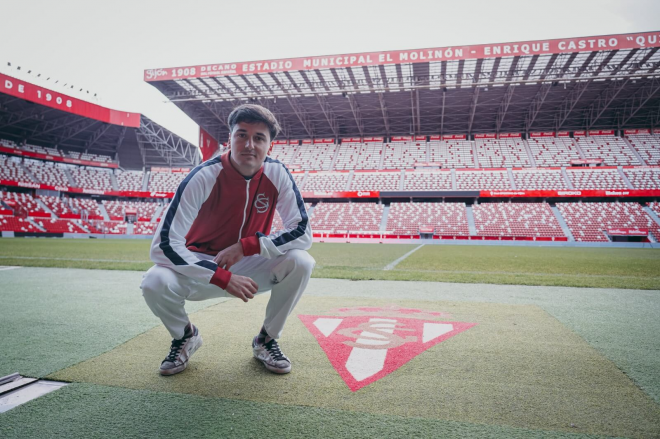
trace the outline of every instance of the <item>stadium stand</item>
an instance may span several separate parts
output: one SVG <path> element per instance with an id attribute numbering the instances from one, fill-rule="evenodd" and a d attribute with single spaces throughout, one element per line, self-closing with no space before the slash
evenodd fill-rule
<path id="1" fill-rule="evenodd" d="M 52 219 L 40 218 L 34 220 L 38 225 L 45 229 L 47 233 L 88 233 L 78 225 L 72 221 L 67 219 Z"/>
<path id="2" fill-rule="evenodd" d="M 26 219 L 16 217 L 12 216 L 8 216 L 0 215 L 0 231 L 11 232 L 40 232 L 37 228 Z"/>
<path id="3" fill-rule="evenodd" d="M 472 208 L 477 235 L 494 236 L 537 237 L 565 237 L 560 225 L 550 207 L 547 203 L 499 203 L 474 204 Z"/>
<path id="4" fill-rule="evenodd" d="M 88 198 L 70 198 L 69 201 L 70 206 L 80 215 L 85 214 L 90 218 L 102 219 L 102 215 L 98 204 L 95 200 Z"/>
<path id="5" fill-rule="evenodd" d="M 506 171 L 482 171 L 476 172 L 459 170 L 456 175 L 457 190 L 494 190 L 503 189 L 508 190 L 512 189 L 508 175 Z"/>
<path id="6" fill-rule="evenodd" d="M 59 157 L 63 157 L 62 152 L 56 148 L 44 147 L 28 144 L 23 144 L 25 145 L 20 145 L 16 148 L 18 149 L 26 151 L 38 153 L 53 156 Z"/>
<path id="7" fill-rule="evenodd" d="M 617 169 L 602 169 L 598 170 L 590 168 L 567 168 L 567 174 L 571 182 L 575 189 L 583 189 L 587 190 L 596 189 L 625 189 L 628 187 L 619 174 Z"/>
<path id="8" fill-rule="evenodd" d="M 92 233 L 113 234 L 126 234 L 127 224 L 122 221 L 102 221 L 90 221 L 89 222 L 95 231 Z"/>
<path id="9" fill-rule="evenodd" d="M 325 173 L 318 173 L 310 172 L 307 176 L 304 186 L 301 190 L 310 191 L 345 191 L 348 183 L 349 173 L 347 172 Z"/>
<path id="10" fill-rule="evenodd" d="M 113 220 L 124 220 L 126 208 L 133 208 L 137 210 L 138 221 L 145 222 L 149 222 L 156 212 L 156 211 L 160 205 L 158 202 L 140 201 L 132 201 L 120 200 L 114 201 L 104 200 L 103 204 L 109 216 Z"/>
<path id="11" fill-rule="evenodd" d="M 183 172 L 152 172 L 149 181 L 149 191 L 175 192 L 179 185 L 188 174 Z"/>
<path id="12" fill-rule="evenodd" d="M 465 204 L 461 203 L 407 202 L 409 203 L 392 202 L 390 206 L 386 228 L 388 234 L 407 235 L 416 235 L 420 233 L 420 228 L 431 228 L 435 235 L 450 236 L 469 236 L 469 228 L 466 213 Z"/>
<path id="13" fill-rule="evenodd" d="M 295 144 L 292 145 L 288 144 L 275 144 L 269 154 L 270 157 L 283 163 L 286 165 L 289 165 L 291 161 L 297 153 L 300 147 L 299 145 Z"/>
<path id="14" fill-rule="evenodd" d="M 513 170 L 512 172 L 517 190 L 548 190 L 567 189 L 569 188 L 564 178 L 560 169 L 552 170 L 537 169 L 533 170 Z"/>
<path id="15" fill-rule="evenodd" d="M 133 234 L 140 235 L 153 235 L 157 227 L 157 224 L 148 222 L 144 222 L 140 221 L 135 223 L 134 224 Z"/>
<path id="16" fill-rule="evenodd" d="M 432 172 L 426 171 L 406 171 L 404 175 L 404 190 L 413 191 L 452 190 L 452 184 L 451 173 L 447 171 L 436 171 Z"/>
<path id="17" fill-rule="evenodd" d="M 660 215 L 660 203 L 656 201 L 654 201 L 648 203 L 648 207 L 654 212 L 658 215 Z"/>
<path id="18" fill-rule="evenodd" d="M 640 155 L 644 159 L 648 165 L 660 165 L 660 135 L 644 134 L 638 134 L 634 135 L 628 135 L 626 136 L 632 146 Z"/>
<path id="19" fill-rule="evenodd" d="M 90 167 L 70 166 L 69 171 L 73 177 L 78 187 L 90 189 L 108 188 L 108 190 L 112 190 L 111 170 Z"/>
<path id="20" fill-rule="evenodd" d="M 337 170 L 351 170 L 355 169 L 362 170 L 372 170 L 379 169 L 383 152 L 383 144 L 379 142 L 368 142 L 364 143 L 356 142 L 342 142 L 338 154 L 334 167 Z"/>
<path id="21" fill-rule="evenodd" d="M 374 203 L 325 203 L 321 202 L 315 206 L 313 216 L 311 220 L 313 233 L 379 233 L 380 225 L 383 213 L 383 205 Z"/>
<path id="22" fill-rule="evenodd" d="M 352 180 L 350 184 L 350 190 L 355 191 L 362 191 L 377 190 L 381 191 L 386 190 L 399 190 L 401 179 L 401 172 L 394 171 L 396 172 L 355 172 Z"/>
<path id="23" fill-rule="evenodd" d="M 69 186 L 69 180 L 64 169 L 68 166 L 51 162 L 44 162 L 35 160 L 25 159 L 24 164 L 27 168 L 37 179 L 41 183 L 54 186 Z"/>
<path id="24" fill-rule="evenodd" d="M 523 167 L 531 167 L 531 163 L 523 142 L 521 138 L 492 139 L 476 138 L 475 142 L 479 166 L 483 168 Z"/>
<path id="25" fill-rule="evenodd" d="M 0 180 L 9 180 L 16 181 L 31 182 L 34 180 L 25 172 L 20 164 L 21 159 L 19 158 L 11 157 L 3 155 L 0 155 Z"/>
<path id="26" fill-rule="evenodd" d="M 273 233 L 281 230 L 284 228 L 282 220 L 279 214 L 280 213 L 275 212 L 275 214 L 273 218 L 273 222 L 271 226 L 271 230 L 270 233 Z M 312 203 L 305 203 L 306 209 L 308 213 L 310 212 L 311 204 Z M 311 220 L 311 216 L 310 214 L 310 218 Z M 312 232 L 316 233 L 315 231 Z"/>
<path id="27" fill-rule="evenodd" d="M 410 140 L 408 141 L 395 141 L 385 144 L 384 158 L 383 163 L 383 169 L 412 169 L 417 162 L 428 162 L 426 141 L 418 141 Z"/>
<path id="28" fill-rule="evenodd" d="M 429 162 L 436 163 L 441 163 L 443 168 L 475 168 L 474 157 L 472 149 L 472 142 L 465 140 L 431 140 L 429 143 Z"/>
<path id="29" fill-rule="evenodd" d="M 70 157 L 74 159 L 81 160 L 92 161 L 106 163 L 112 163 L 113 161 L 110 156 L 95 154 L 75 152 L 76 151 L 66 151 L 65 154 Z"/>
<path id="30" fill-rule="evenodd" d="M 51 211 L 58 217 L 71 217 L 74 213 L 68 204 L 64 202 L 61 198 L 56 196 L 41 195 L 36 197 L 39 200 Z"/>
<path id="31" fill-rule="evenodd" d="M 633 186 L 637 189 L 660 189 L 660 168 L 628 168 L 624 169 L 624 173 Z"/>
<path id="32" fill-rule="evenodd" d="M 538 167 L 549 167 L 566 166 L 570 165 L 571 160 L 579 160 L 581 158 L 571 138 L 567 137 L 542 137 L 538 138 L 534 137 L 530 137 L 527 141 L 531 151 L 535 162 Z"/>
<path id="33" fill-rule="evenodd" d="M 646 214 L 639 203 L 631 202 L 580 202 L 576 203 L 557 203 L 556 205 L 566 222 L 572 234 L 576 241 L 595 242 L 609 242 L 606 233 L 607 229 L 622 228 L 639 228 L 648 229 L 654 235 L 656 242 L 660 236 L 660 228 L 651 217 Z"/>
<path id="34" fill-rule="evenodd" d="M 584 154 L 584 158 L 589 159 L 602 159 L 604 164 L 609 166 L 630 165 L 642 165 L 622 138 L 613 136 L 591 136 L 589 137 L 576 137 L 577 143 Z"/>
<path id="35" fill-rule="evenodd" d="M 305 170 L 330 170 L 333 158 L 337 149 L 337 145 L 333 143 L 317 143 L 313 144 L 304 144 L 299 148 L 298 152 L 290 163 L 291 165 L 296 166 L 300 169 Z"/>
<path id="36" fill-rule="evenodd" d="M 126 171 L 118 170 L 116 173 L 116 178 L 118 187 L 120 191 L 141 191 L 143 186 L 144 173 L 141 171 Z"/>
<path id="37" fill-rule="evenodd" d="M 9 203 L 5 203 L 16 213 L 21 210 L 29 216 L 34 216 L 49 217 L 50 215 L 40 206 L 35 198 L 30 193 L 4 192 L 0 192 L 0 200 Z M 12 208 L 11 204 L 12 202 L 16 204 L 16 208 Z"/>

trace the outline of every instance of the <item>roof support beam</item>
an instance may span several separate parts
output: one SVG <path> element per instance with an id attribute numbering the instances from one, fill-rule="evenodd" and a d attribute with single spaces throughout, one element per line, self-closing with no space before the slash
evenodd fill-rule
<path id="1" fill-rule="evenodd" d="M 419 93 L 419 89 L 415 90 L 416 111 L 416 117 L 417 129 L 416 134 L 421 134 L 421 117 L 420 104 Z"/>
<path id="2" fill-rule="evenodd" d="M 137 140 L 143 157 L 143 161 L 146 161 L 146 155 L 149 150 L 153 150 L 171 166 L 182 162 L 190 166 L 195 166 L 200 162 L 199 150 L 189 143 L 179 138 L 175 138 L 171 133 L 167 132 L 161 127 L 155 124 L 147 118 L 143 116 L 141 126 L 136 131 Z"/>
<path id="3" fill-rule="evenodd" d="M 347 96 L 351 110 L 356 121 L 357 127 L 361 137 L 364 137 L 364 124 L 361 115 L 360 109 L 354 94 L 349 94 Z"/>
<path id="4" fill-rule="evenodd" d="M 112 125 L 108 123 L 103 123 L 90 137 L 85 143 L 84 148 L 86 154 L 89 148 L 95 144 L 105 133 Z"/>
<path id="5" fill-rule="evenodd" d="M 596 122 L 628 83 L 629 79 L 618 81 L 611 81 L 609 87 L 602 92 L 586 111 L 586 129 L 589 130 L 593 127 Z"/>
<path id="6" fill-rule="evenodd" d="M 308 135 L 312 138 L 314 138 L 314 131 L 310 121 L 308 113 L 304 107 L 297 98 L 291 98 L 287 96 L 287 100 L 291 106 L 294 112 L 303 126 Z"/>
<path id="7" fill-rule="evenodd" d="M 542 106 L 552 86 L 552 83 L 543 83 L 534 97 L 525 117 L 525 130 L 527 135 L 532 128 L 534 122 L 539 113 Z"/>
<path id="8" fill-rule="evenodd" d="M 123 142 L 127 128 L 126 126 L 123 126 L 120 131 L 117 141 L 115 145 L 115 159 L 117 159 L 119 149 L 123 143 Z M 143 164 L 144 166 L 144 161 Z"/>
<path id="9" fill-rule="evenodd" d="M 377 93 L 378 96 L 384 123 L 386 131 L 386 136 L 390 138 L 390 129 L 389 118 L 387 109 L 383 93 Z"/>
<path id="10" fill-rule="evenodd" d="M 446 88 L 442 87 L 442 104 L 441 113 L 440 128 L 440 132 L 441 136 L 443 134 L 444 126 L 445 104 L 446 98 Z"/>
<path id="11" fill-rule="evenodd" d="M 24 111 L 10 113 L 6 116 L 0 118 L 0 130 L 17 124 L 26 120 L 35 119 L 41 119 L 43 115 L 54 111 L 54 109 L 48 109 L 44 110 L 44 108 L 40 106 L 33 106 Z"/>
<path id="12" fill-rule="evenodd" d="M 472 127 L 476 110 L 479 95 L 480 87 L 474 87 L 473 94 L 471 100 L 470 109 L 470 113 L 468 123 L 468 128 L 467 132 L 469 137 L 472 133 Z"/>
<path id="13" fill-rule="evenodd" d="M 505 117 L 515 90 L 515 87 L 512 85 L 508 85 L 503 98 L 500 104 L 497 115 L 496 122 L 496 133 L 499 134 L 503 121 Z"/>
<path id="14" fill-rule="evenodd" d="M 660 89 L 660 78 L 655 77 L 650 80 L 650 84 L 645 85 L 641 88 L 630 98 L 627 101 L 620 117 L 620 121 L 619 128 L 624 128 L 626 125 L 634 116 Z"/>
<path id="15" fill-rule="evenodd" d="M 26 140 L 37 138 L 51 132 L 56 131 L 68 126 L 75 124 L 79 124 L 81 120 L 80 116 L 74 115 L 70 115 L 51 121 L 47 122 L 42 125 L 36 125 L 32 132 Z"/>
<path id="16" fill-rule="evenodd" d="M 323 112 L 333 134 L 335 138 L 339 138 L 339 125 L 336 117 L 332 111 L 327 100 L 325 96 L 321 95 L 316 95 L 317 100 Z"/>
<path id="17" fill-rule="evenodd" d="M 58 145 L 65 142 L 70 139 L 82 132 L 85 131 L 98 123 L 102 123 L 95 120 L 90 121 L 87 119 L 85 119 L 84 122 L 72 127 L 64 132 L 61 137 L 57 140 L 56 144 Z"/>
<path id="18" fill-rule="evenodd" d="M 556 131 L 559 131 L 578 102 L 588 87 L 590 83 L 588 80 L 583 82 L 576 82 L 574 87 L 563 101 L 558 110 L 555 119 L 555 127 Z"/>

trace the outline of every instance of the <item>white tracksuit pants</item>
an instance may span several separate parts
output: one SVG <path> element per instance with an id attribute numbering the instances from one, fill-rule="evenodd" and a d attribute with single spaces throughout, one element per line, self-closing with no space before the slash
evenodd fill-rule
<path id="1" fill-rule="evenodd" d="M 273 259 L 267 259 L 257 255 L 245 257 L 228 270 L 234 274 L 249 277 L 258 284 L 258 293 L 272 290 L 271 297 L 267 305 L 264 326 L 269 336 L 273 338 L 279 338 L 287 318 L 296 305 L 306 287 L 315 264 L 313 257 L 303 250 L 291 249 L 283 255 Z M 189 321 L 184 306 L 186 300 L 198 301 L 221 297 L 234 297 L 224 290 L 212 284 L 205 284 L 192 279 L 164 266 L 155 265 L 144 274 L 141 286 L 143 297 L 154 314 L 159 317 L 174 339 L 183 338 L 185 327 Z M 195 253 L 201 259 L 212 260 L 213 256 Z"/>

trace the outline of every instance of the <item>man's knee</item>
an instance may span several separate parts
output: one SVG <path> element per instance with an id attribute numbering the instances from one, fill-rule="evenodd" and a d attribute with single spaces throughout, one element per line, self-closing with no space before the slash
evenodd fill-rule
<path id="1" fill-rule="evenodd" d="M 142 290 L 143 297 L 148 300 L 153 299 L 161 295 L 170 282 L 173 274 L 171 270 L 165 267 L 155 265 L 144 274 L 142 280 L 140 287 Z"/>
<path id="2" fill-rule="evenodd" d="M 297 249 L 292 249 L 287 252 L 284 256 L 287 260 L 292 261 L 294 270 L 299 271 L 303 274 L 309 277 L 311 274 L 316 263 L 315 259 L 306 251 Z"/>

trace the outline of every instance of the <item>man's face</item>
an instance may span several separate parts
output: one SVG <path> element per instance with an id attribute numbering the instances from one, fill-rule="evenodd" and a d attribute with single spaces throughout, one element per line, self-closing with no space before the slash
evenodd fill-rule
<path id="1" fill-rule="evenodd" d="M 239 122 L 234 128 L 231 133 L 229 141 L 231 150 L 231 158 L 235 166 L 240 173 L 247 177 L 254 175 L 259 169 L 264 161 L 270 146 L 270 134 L 267 125 L 261 122 L 253 123 Z"/>

